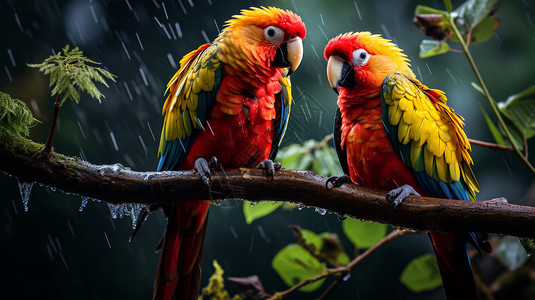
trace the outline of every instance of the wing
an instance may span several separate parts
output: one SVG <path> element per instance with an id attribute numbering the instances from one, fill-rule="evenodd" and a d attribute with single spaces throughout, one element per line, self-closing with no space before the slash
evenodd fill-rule
<path id="1" fill-rule="evenodd" d="M 164 104 L 162 113 L 165 115 L 158 154 L 160 158 L 157 170 L 175 170 L 185 158 L 192 145 L 198 131 L 202 130 L 219 88 L 222 75 L 222 65 L 217 57 L 218 48 L 214 45 L 206 44 L 184 56 L 180 62 L 181 67 L 168 83 L 167 90 L 169 94 Z"/>
<path id="2" fill-rule="evenodd" d="M 346 175 L 350 175 L 349 172 L 347 160 L 347 154 L 342 148 L 341 142 L 342 138 L 341 136 L 342 132 L 341 128 L 342 122 L 342 118 L 341 113 L 338 107 L 335 114 L 333 130 L 333 144 L 338 156 L 340 164 L 343 170 Z"/>
<path id="3" fill-rule="evenodd" d="M 280 81 L 281 87 L 282 87 L 281 92 L 275 95 L 275 99 L 276 117 L 274 121 L 273 138 L 269 159 L 274 160 L 277 154 L 279 147 L 286 132 L 287 127 L 292 103 L 291 86 L 290 76 L 283 76 Z"/>
<path id="4" fill-rule="evenodd" d="M 421 187 L 429 194 L 437 197 L 467 200 L 475 200 L 475 192 L 479 192 L 480 188 L 471 169 L 472 160 L 469 154 L 470 144 L 463 130 L 463 118 L 446 105 L 447 99 L 442 91 L 430 89 L 415 79 L 410 79 L 398 72 L 387 76 L 383 82 L 381 95 L 384 127 L 394 147 L 407 167 L 414 172 Z"/>

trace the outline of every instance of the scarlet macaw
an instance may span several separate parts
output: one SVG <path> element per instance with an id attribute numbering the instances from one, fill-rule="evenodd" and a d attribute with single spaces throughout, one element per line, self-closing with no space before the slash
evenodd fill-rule
<path id="1" fill-rule="evenodd" d="M 291 87 L 288 75 L 297 69 L 302 57 L 302 41 L 306 34 L 305 26 L 300 17 L 293 12 L 272 7 L 243 10 L 225 23 L 225 27 L 212 44 L 206 44 L 185 55 L 180 62 L 180 68 L 167 85 L 169 93 L 162 110 L 165 117 L 160 141 L 158 170 L 186 170 L 195 168 L 208 185 L 210 167 L 206 160 L 216 156 L 217 164 L 225 168 L 252 167 L 274 157 L 286 129 L 291 103 Z M 154 299 L 196 299 L 199 290 L 203 247 L 210 201 L 180 202 L 163 207 L 168 221 L 154 285 Z M 272 162 L 266 164 L 272 167 Z"/>
<path id="2" fill-rule="evenodd" d="M 343 170 L 353 182 L 366 186 L 391 190 L 387 197 L 395 209 L 408 194 L 417 194 L 450 199 L 475 200 L 475 192 L 479 192 L 480 188 L 470 166 L 473 162 L 469 154 L 470 144 L 463 130 L 463 118 L 446 105 L 447 100 L 443 91 L 429 88 L 418 81 L 410 68 L 409 60 L 395 44 L 388 40 L 368 32 L 351 32 L 334 37 L 326 46 L 324 54 L 328 62 L 327 73 L 330 84 L 338 94 L 334 133 L 334 141 Z M 448 299 L 479 299 L 466 248 L 466 242 L 473 242 L 477 247 L 488 248 L 488 244 L 477 240 L 473 233 L 449 233 L 429 232 L 435 252 Z M 340 183 L 342 179 L 337 178 L 328 182 Z"/>

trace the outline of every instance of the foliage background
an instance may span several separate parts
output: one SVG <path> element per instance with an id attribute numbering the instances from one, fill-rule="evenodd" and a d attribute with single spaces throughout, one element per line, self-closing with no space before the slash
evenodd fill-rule
<path id="1" fill-rule="evenodd" d="M 322 56 L 323 48 L 329 39 L 342 32 L 368 30 L 394 40 L 411 59 L 415 73 L 426 85 L 446 91 L 452 107 L 466 118 L 466 132 L 470 138 L 493 141 L 476 103 L 488 108 L 482 96 L 471 88 L 469 83 L 476 80 L 463 55 L 453 53 L 423 60 L 418 58 L 418 46 L 423 35 L 412 23 L 413 10 L 418 3 L 442 9 L 442 1 L 248 1 L 180 0 L 176 1 L 92 0 L 12 1 L 1 0 L 0 5 L 0 90 L 26 102 L 42 123 L 33 128 L 31 136 L 35 141 L 45 142 L 52 113 L 52 101 L 46 78 L 25 63 L 39 63 L 68 44 L 79 47 L 87 56 L 118 76 L 118 81 L 102 91 L 106 97 L 100 105 L 83 95 L 80 105 L 68 104 L 63 106 L 54 145 L 58 152 L 81 157 L 95 163 L 119 163 L 137 170 L 154 170 L 157 164 L 156 154 L 162 120 L 161 115 L 165 85 L 177 69 L 176 65 L 182 56 L 199 45 L 213 39 L 228 18 L 249 6 L 270 5 L 291 9 L 301 15 L 308 28 L 303 63 L 293 77 L 295 104 L 284 144 L 322 138 L 331 131 L 336 97 L 328 85 L 325 74 L 326 62 Z M 78 210 L 81 198 L 36 185 L 30 197 L 29 212 L 24 213 L 15 178 L 0 173 L 0 286 L 8 298 L 101 299 L 121 298 L 144 299 L 151 297 L 153 277 L 158 257 L 152 253 L 164 230 L 164 222 L 162 213 L 153 213 L 133 242 L 128 243 L 131 228 L 129 219 L 112 220 L 106 204 L 90 202 L 82 212 Z M 285 285 L 271 267 L 271 259 L 276 252 L 294 239 L 286 224 L 297 224 L 317 232 L 331 231 L 339 234 L 349 254 L 353 251 L 350 242 L 343 236 L 340 223 L 334 215 L 321 216 L 310 209 L 276 212 L 249 225 L 245 224 L 240 202 L 226 201 L 222 206 L 211 209 L 206 244 L 203 286 L 212 271 L 211 261 L 217 258 L 228 276 L 246 276 L 258 273 L 268 292 L 285 289 Z M 535 65 L 535 5 L 526 1 L 502 1 L 496 14 L 502 21 L 491 41 L 471 46 L 471 50 L 493 97 L 499 101 L 533 84 Z M 402 286 L 398 279 L 402 269 L 412 258 L 432 251 L 426 236 L 404 236 L 381 249 L 354 270 L 350 279 L 335 290 L 331 298 L 370 299 L 392 298 L 411 299 L 442 299 L 441 289 L 415 295 Z M 511 203 L 528 204 L 524 197 L 534 178 L 513 154 L 474 147 L 474 170 L 482 188 L 479 200 L 505 195 Z M 294 294 L 291 299 L 311 299 L 311 294 Z"/>

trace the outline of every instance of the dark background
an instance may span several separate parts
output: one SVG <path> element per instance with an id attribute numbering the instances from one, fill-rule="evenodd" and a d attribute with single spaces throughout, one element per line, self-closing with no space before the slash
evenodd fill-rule
<path id="1" fill-rule="evenodd" d="M 299 69 L 292 77 L 295 102 L 285 144 L 323 137 L 330 132 L 337 98 L 326 81 L 323 48 L 329 39 L 342 32 L 368 30 L 394 40 L 411 59 L 414 72 L 426 85 L 447 91 L 450 105 L 466 118 L 466 132 L 470 138 L 493 141 L 477 104 L 481 104 L 490 112 L 485 99 L 471 88 L 470 82 L 476 81 L 464 55 L 452 53 L 428 59 L 418 58 L 418 46 L 423 34 L 411 23 L 415 5 L 422 4 L 443 9 L 442 1 L 262 1 L 168 0 L 138 1 L 74 0 L 30 1 L 0 0 L 0 90 L 26 102 L 41 123 L 32 129 L 31 139 L 45 143 L 52 114 L 52 101 L 47 78 L 35 70 L 26 67 L 26 63 L 39 63 L 68 44 L 79 47 L 88 56 L 119 77 L 109 89 L 99 86 L 106 97 L 101 104 L 83 94 L 80 105 L 66 103 L 62 108 L 54 145 L 56 152 L 77 156 L 97 164 L 121 163 L 138 171 L 155 170 L 157 163 L 157 149 L 162 122 L 161 111 L 166 83 L 176 71 L 178 62 L 184 54 L 215 38 L 226 20 L 248 6 L 271 5 L 293 10 L 301 16 L 308 30 L 304 45 L 305 57 Z M 127 242 L 132 229 L 130 218 L 112 219 L 106 204 L 92 201 L 80 212 L 81 198 L 35 184 L 31 194 L 28 212 L 24 212 L 15 178 L 0 173 L 0 291 L 5 299 L 149 299 L 152 295 L 152 282 L 158 258 L 153 252 L 165 228 L 162 213 L 153 213 L 132 243 Z M 228 276 L 246 276 L 258 273 L 268 293 L 283 290 L 286 286 L 271 267 L 271 259 L 278 250 L 295 240 L 286 224 L 297 224 L 317 232 L 338 232 L 351 257 L 352 249 L 335 215 L 320 216 L 311 209 L 296 211 L 279 211 L 250 225 L 245 224 L 240 202 L 226 201 L 223 206 L 211 208 L 205 251 L 204 286 L 213 270 L 211 261 L 217 258 Z M 502 1 L 496 14 L 502 21 L 494 37 L 489 41 L 470 47 L 493 97 L 499 101 L 532 85 L 535 77 L 535 4 L 528 1 Z M 331 299 L 444 299 L 441 289 L 415 294 L 403 287 L 398 279 L 404 266 L 414 257 L 432 251 L 425 235 L 400 237 L 378 251 L 353 270 L 352 277 L 333 292 Z M 524 195 L 534 178 L 513 154 L 477 147 L 473 148 L 474 170 L 483 190 L 477 197 L 483 200 L 505 195 L 512 203 L 525 203 Z M 289 299 L 310 299 L 320 294 L 294 293 Z M 227 282 L 231 294 L 238 291 Z"/>

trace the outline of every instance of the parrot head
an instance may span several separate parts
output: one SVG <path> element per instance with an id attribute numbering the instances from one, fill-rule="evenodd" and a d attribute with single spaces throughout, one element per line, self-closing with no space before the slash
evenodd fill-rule
<path id="1" fill-rule="evenodd" d="M 302 41 L 305 37 L 306 33 L 306 28 L 300 17 L 293 12 L 273 7 L 261 7 L 242 10 L 240 15 L 236 15 L 225 23 L 225 27 L 218 38 L 217 41 L 222 43 L 222 60 L 230 64 L 234 61 L 245 61 L 254 62 L 254 65 L 262 66 L 266 69 L 279 68 L 285 69 L 289 74 L 296 70 L 300 63 L 303 55 L 303 50 Z"/>
<path id="2" fill-rule="evenodd" d="M 324 55 L 328 61 L 327 70 L 328 79 L 331 86 L 338 94 L 343 93 L 348 96 L 351 95 L 367 95 L 379 93 L 380 87 L 386 76 L 392 73 L 399 72 L 410 78 L 415 77 L 410 68 L 409 60 L 396 45 L 389 40 L 383 38 L 379 35 L 372 34 L 369 32 L 349 32 L 338 36 L 330 40 L 325 48 Z"/>

